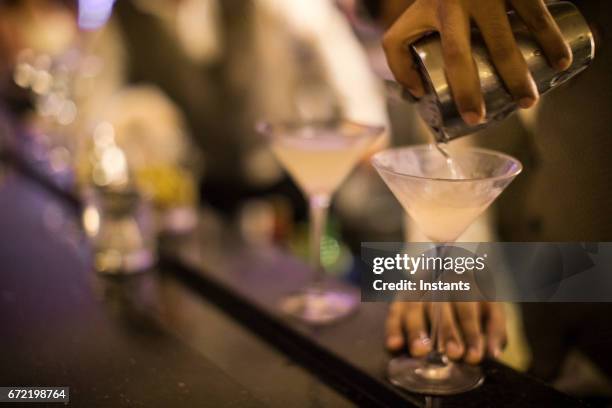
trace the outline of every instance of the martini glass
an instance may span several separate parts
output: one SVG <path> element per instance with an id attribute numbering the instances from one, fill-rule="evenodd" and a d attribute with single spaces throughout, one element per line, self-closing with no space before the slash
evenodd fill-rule
<path id="1" fill-rule="evenodd" d="M 522 164 L 513 157 L 485 149 L 475 148 L 447 148 L 448 157 L 444 155 L 433 145 L 419 145 L 410 147 L 386 150 L 375 155 L 372 160 L 373 165 L 410 217 L 430 240 L 437 244 L 453 243 L 470 225 L 499 195 L 522 170 Z M 399 357 L 391 360 L 388 367 L 388 379 L 395 385 L 413 392 L 431 395 L 447 395 L 461 393 L 478 387 L 484 379 L 480 367 L 457 362 L 449 361 L 439 340 L 439 303 L 433 300 L 430 321 L 432 351 L 424 358 Z"/>
<path id="2" fill-rule="evenodd" d="M 335 120 L 322 122 L 311 121 L 301 122 L 270 123 L 262 122 L 257 125 L 257 130 L 268 138 L 272 151 L 308 200 L 310 212 L 310 263 L 314 271 L 314 278 L 303 290 L 285 297 L 281 302 L 281 309 L 286 313 L 308 323 L 316 325 L 331 323 L 347 315 L 355 309 L 359 302 L 359 294 L 354 288 L 324 279 L 323 267 L 321 261 L 321 241 L 325 228 L 330 202 L 334 193 L 356 165 L 366 154 L 383 130 L 382 127 L 364 125 L 345 120 Z"/>

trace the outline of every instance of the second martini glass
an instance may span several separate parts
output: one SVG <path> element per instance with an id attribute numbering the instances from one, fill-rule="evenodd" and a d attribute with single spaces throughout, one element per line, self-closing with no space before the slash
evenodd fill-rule
<path id="1" fill-rule="evenodd" d="M 480 148 L 447 148 L 451 161 L 433 145 L 418 145 L 410 147 L 386 150 L 375 155 L 372 160 L 373 165 L 408 214 L 428 239 L 438 244 L 454 242 L 497 197 L 523 169 L 519 161 L 507 155 Z M 446 356 L 438 335 L 439 309 L 438 304 L 435 300 L 432 304 L 431 327 L 432 352 L 424 358 L 399 357 L 391 360 L 388 369 L 388 376 L 392 383 L 413 392 L 432 395 L 446 395 L 464 392 L 479 386 L 484 378 L 479 367 L 457 362 L 450 362 Z"/>
<path id="2" fill-rule="evenodd" d="M 315 272 L 312 282 L 304 289 L 283 299 L 280 306 L 284 312 L 311 324 L 325 324 L 333 322 L 353 311 L 359 302 L 359 295 L 354 289 L 342 286 L 337 282 L 331 284 L 323 279 L 323 267 L 321 263 L 321 241 L 325 228 L 328 211 L 332 196 L 339 186 L 368 151 L 383 131 L 382 127 L 364 125 L 345 120 L 334 120 L 326 122 L 258 123 L 257 130 L 268 138 L 272 151 L 307 198 L 310 210 L 310 262 Z"/>

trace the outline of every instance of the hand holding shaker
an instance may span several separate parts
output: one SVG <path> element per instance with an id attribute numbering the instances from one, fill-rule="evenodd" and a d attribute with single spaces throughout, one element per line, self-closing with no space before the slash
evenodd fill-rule
<path id="1" fill-rule="evenodd" d="M 433 131 L 437 142 L 444 143 L 461 136 L 473 133 L 495 122 L 503 120 L 517 109 L 517 105 L 499 77 L 489 56 L 485 43 L 477 30 L 473 30 L 471 38 L 472 44 L 472 53 L 477 67 L 486 108 L 486 116 L 483 123 L 473 126 L 466 124 L 459 113 L 454 102 L 450 87 L 445 77 L 443 53 L 439 35 L 433 34 L 424 37 L 411 46 L 411 50 L 425 86 L 426 94 L 418 100 L 419 113 Z M 589 27 L 582 14 L 572 3 L 564 1 L 547 5 L 573 55 L 572 66 L 560 73 L 550 66 L 541 50 L 522 21 L 513 11 L 509 11 L 509 20 L 518 46 L 526 62 L 540 94 L 543 94 L 567 81 L 588 67 L 594 57 L 594 39 Z M 415 100 L 405 91 L 401 94 L 403 99 Z M 390 86 L 395 94 L 399 85 Z"/>

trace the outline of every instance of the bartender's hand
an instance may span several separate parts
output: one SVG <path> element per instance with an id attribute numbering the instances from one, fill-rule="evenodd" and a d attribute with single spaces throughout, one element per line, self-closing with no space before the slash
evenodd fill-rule
<path id="1" fill-rule="evenodd" d="M 538 100 L 538 92 L 525 61 L 518 48 L 510 26 L 506 10 L 506 2 L 510 3 L 539 43 L 551 66 L 561 71 L 567 69 L 571 64 L 572 57 L 571 50 L 564 40 L 558 27 L 542 0 L 417 0 L 406 9 L 385 34 L 383 44 L 390 69 L 398 81 L 416 97 L 424 95 L 424 88 L 407 47 L 428 32 L 435 31 L 440 33 L 446 73 L 457 107 L 466 123 L 474 125 L 482 121 L 485 115 L 485 108 L 475 65 L 471 55 L 470 30 L 470 21 L 474 21 L 481 32 L 493 62 L 500 76 L 520 107 L 528 108 Z"/>
<path id="2" fill-rule="evenodd" d="M 485 302 L 463 302 L 449 303 L 440 303 L 439 340 L 442 348 L 451 359 L 457 360 L 462 359 L 471 364 L 478 364 L 485 355 L 496 357 L 500 354 L 506 342 L 506 323 L 503 303 Z M 432 343 L 429 337 L 428 322 L 431 315 L 431 302 L 396 302 L 391 305 L 386 324 L 386 344 L 388 349 L 392 351 L 398 351 L 405 347 L 415 357 L 423 356 L 432 350 Z"/>

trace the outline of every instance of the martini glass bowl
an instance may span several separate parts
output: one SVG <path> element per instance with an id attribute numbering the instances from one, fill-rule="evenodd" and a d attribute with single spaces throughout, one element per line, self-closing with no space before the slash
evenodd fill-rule
<path id="1" fill-rule="evenodd" d="M 372 164 L 413 221 L 429 240 L 437 244 L 452 243 L 479 217 L 521 171 L 523 166 L 516 158 L 500 153 L 482 148 L 446 148 L 447 157 L 433 145 L 417 145 L 409 147 L 385 150 L 372 157 Z M 388 378 L 395 385 L 416 393 L 431 395 L 450 395 L 468 391 L 479 386 L 485 380 L 480 367 L 458 362 L 451 362 L 445 355 L 438 333 L 439 309 L 437 301 L 445 299 L 433 299 L 430 320 L 432 352 L 423 358 L 399 357 L 391 360 L 388 367 Z"/>
<path id="2" fill-rule="evenodd" d="M 320 325 L 334 322 L 355 310 L 359 302 L 359 294 L 357 289 L 325 278 L 321 259 L 321 240 L 325 230 L 327 216 L 333 194 L 351 172 L 358 162 L 362 160 L 383 131 L 383 127 L 366 125 L 342 119 L 335 119 L 328 121 L 304 121 L 275 123 L 261 122 L 256 126 L 257 131 L 266 137 L 275 156 L 301 190 L 309 203 L 310 215 L 310 263 L 314 272 L 312 280 L 305 288 L 282 299 L 280 306 L 283 312 L 313 325 Z"/>

